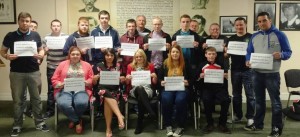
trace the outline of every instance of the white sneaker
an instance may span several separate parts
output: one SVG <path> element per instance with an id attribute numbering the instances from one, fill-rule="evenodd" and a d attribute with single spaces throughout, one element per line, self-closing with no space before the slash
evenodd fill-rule
<path id="1" fill-rule="evenodd" d="M 173 134 L 173 137 L 181 137 L 183 133 L 183 130 L 185 129 L 181 128 L 177 128 Z"/>
<path id="2" fill-rule="evenodd" d="M 248 119 L 247 122 L 247 126 L 252 125 L 254 122 L 254 120 L 252 119 Z"/>
<path id="3" fill-rule="evenodd" d="M 171 126 L 167 126 L 169 127 L 166 127 L 166 135 L 168 136 L 172 136 L 173 135 L 173 131 Z"/>

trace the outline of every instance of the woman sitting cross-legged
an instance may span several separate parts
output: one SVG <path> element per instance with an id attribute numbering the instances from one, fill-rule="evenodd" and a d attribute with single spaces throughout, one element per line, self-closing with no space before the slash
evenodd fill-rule
<path id="1" fill-rule="evenodd" d="M 87 109 L 88 107 L 89 100 L 92 94 L 92 87 L 93 73 L 92 66 L 86 62 L 81 60 L 82 53 L 80 49 L 76 46 L 72 46 L 69 51 L 68 59 L 60 63 L 56 69 L 52 78 L 51 79 L 53 84 L 54 90 L 54 96 L 58 105 L 58 108 L 67 116 L 70 121 L 69 128 L 74 128 L 76 125 L 76 133 L 80 134 L 83 130 L 82 123 L 82 119 L 80 118 Z M 72 78 L 82 78 L 85 85 L 82 90 L 76 91 L 66 91 L 69 89 L 65 89 L 65 80 L 69 80 Z"/>
<path id="2" fill-rule="evenodd" d="M 99 89 L 101 90 L 97 93 L 100 95 L 100 101 L 101 105 L 103 101 L 104 105 L 104 113 L 106 124 L 106 137 L 112 137 L 112 131 L 111 126 L 113 113 L 117 116 L 119 125 L 119 129 L 123 129 L 124 127 L 124 116 L 122 115 L 118 106 L 118 102 L 117 101 L 123 96 L 120 96 L 120 87 L 119 85 L 115 85 L 99 84 Z M 100 72 L 103 71 L 120 71 L 120 66 L 117 62 L 117 56 L 115 50 L 111 48 L 109 48 L 103 52 L 105 57 L 105 58 L 104 62 L 98 63 L 96 68 L 98 69 L 93 72 L 96 72 L 93 80 L 93 84 L 99 83 L 100 77 Z M 125 81 L 125 76 L 120 76 L 120 83 L 124 83 Z"/>
<path id="3" fill-rule="evenodd" d="M 146 55 L 142 49 L 138 49 L 135 53 L 133 58 L 133 62 L 132 63 L 128 65 L 127 72 L 126 81 L 128 89 L 130 89 L 130 96 L 137 99 L 138 101 L 138 110 L 139 110 L 137 123 L 136 128 L 134 132 L 135 134 L 139 134 L 142 132 L 143 126 L 143 120 L 145 112 L 145 108 L 148 111 L 151 117 L 156 117 L 155 113 L 152 109 L 150 104 L 150 100 L 153 96 L 153 92 L 152 88 L 157 82 L 157 76 L 155 73 L 154 65 L 150 63 L 147 62 L 147 58 Z M 132 72 L 134 72 L 135 71 L 150 71 L 151 83 L 153 84 L 148 84 L 136 86 L 132 86 L 131 84 L 132 76 Z"/>
<path id="4" fill-rule="evenodd" d="M 161 96 L 162 111 L 163 117 L 165 123 L 167 135 L 168 136 L 178 137 L 182 135 L 185 123 L 187 119 L 187 105 L 188 87 L 191 83 L 189 75 L 189 69 L 188 64 L 185 64 L 183 55 L 181 47 L 179 45 L 175 45 L 169 50 L 169 54 L 168 57 L 165 61 L 160 73 L 159 78 L 162 87 L 164 87 L 166 83 L 167 82 L 163 79 L 166 77 L 183 77 L 184 81 L 183 79 L 184 90 L 176 90 L 174 91 L 162 89 Z M 177 129 L 173 132 L 172 125 L 172 118 L 174 110 L 174 105 L 175 105 L 176 113 Z"/>

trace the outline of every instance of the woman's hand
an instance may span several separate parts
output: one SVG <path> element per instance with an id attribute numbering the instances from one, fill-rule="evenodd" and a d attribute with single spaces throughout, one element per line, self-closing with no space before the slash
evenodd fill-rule
<path id="1" fill-rule="evenodd" d="M 100 78 L 100 74 L 96 74 L 98 75 L 94 75 L 93 78 L 93 84 L 95 85 L 99 79 Z"/>
<path id="2" fill-rule="evenodd" d="M 146 50 L 149 48 L 149 44 L 147 43 L 146 42 L 143 46 L 143 49 Z"/>
<path id="3" fill-rule="evenodd" d="M 166 81 L 165 83 L 165 81 L 161 81 L 161 86 L 165 86 Z"/>
<path id="4" fill-rule="evenodd" d="M 188 86 L 189 84 L 187 80 L 185 80 L 183 81 L 185 86 Z"/>
<path id="5" fill-rule="evenodd" d="M 85 85 L 85 86 L 90 87 L 91 85 L 92 84 L 87 81 L 84 81 Z"/>
<path id="6" fill-rule="evenodd" d="M 64 88 L 64 83 L 58 83 L 55 88 L 60 88 L 58 89 Z"/>
<path id="7" fill-rule="evenodd" d="M 126 77 L 126 80 L 131 80 L 132 78 L 132 77 L 129 73 Z"/>
<path id="8" fill-rule="evenodd" d="M 228 73 L 224 73 L 224 78 L 228 79 Z"/>
<path id="9" fill-rule="evenodd" d="M 200 78 L 204 78 L 204 73 L 201 73 L 200 76 Z"/>

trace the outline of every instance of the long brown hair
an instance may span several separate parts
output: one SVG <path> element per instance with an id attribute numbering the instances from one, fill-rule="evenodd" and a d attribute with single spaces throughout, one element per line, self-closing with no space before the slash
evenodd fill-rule
<path id="1" fill-rule="evenodd" d="M 137 66 L 136 57 L 137 54 L 140 54 L 143 58 L 144 61 L 143 64 L 144 62 L 143 66 L 145 70 L 148 70 L 149 68 L 149 64 L 147 60 L 147 57 L 145 53 L 142 49 L 138 49 L 135 53 L 133 57 L 133 62 L 130 64 L 133 69 L 136 70 Z"/>
<path id="2" fill-rule="evenodd" d="M 167 65 L 168 71 L 168 76 L 172 76 L 174 71 L 175 67 L 178 67 L 178 75 L 181 76 L 183 75 L 183 70 L 185 66 L 184 58 L 183 56 L 182 49 L 179 45 L 175 44 L 176 45 L 173 45 L 169 52 L 168 57 L 165 63 L 166 67 Z M 180 54 L 179 57 L 179 62 L 178 66 L 174 66 L 173 61 L 174 61 L 171 56 L 171 53 L 173 48 L 177 49 L 177 51 L 178 49 Z"/>

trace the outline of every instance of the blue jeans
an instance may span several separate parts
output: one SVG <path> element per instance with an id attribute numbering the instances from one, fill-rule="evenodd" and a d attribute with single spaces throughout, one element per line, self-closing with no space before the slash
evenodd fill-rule
<path id="1" fill-rule="evenodd" d="M 23 73 L 15 72 L 10 72 L 9 79 L 10 77 L 10 81 L 13 103 L 14 103 L 13 108 L 14 106 L 14 119 L 13 128 L 21 128 L 23 124 L 23 120 L 22 116 L 24 108 L 24 102 L 25 104 L 24 95 L 27 87 L 30 97 L 30 102 L 32 106 L 32 110 L 34 118 L 35 123 L 36 125 L 40 125 L 44 123 L 44 121 L 41 114 L 42 108 L 42 104 L 41 99 L 39 93 L 38 86 L 41 82 L 41 74 L 38 70 L 34 72 Z"/>
<path id="2" fill-rule="evenodd" d="M 252 78 L 253 72 L 252 70 L 242 71 L 234 71 L 234 69 L 231 73 L 231 77 L 233 97 L 233 109 L 236 116 L 240 119 L 243 117 L 242 104 L 242 87 L 244 86 L 245 93 L 246 97 L 247 111 L 245 117 L 248 119 L 252 119 L 254 118 L 255 102 L 255 97 L 253 89 L 253 85 Z"/>
<path id="3" fill-rule="evenodd" d="M 53 112 L 54 114 L 54 106 L 55 102 L 54 97 L 54 88 L 53 88 L 51 79 L 55 71 L 55 69 L 47 68 L 47 75 L 48 89 L 47 96 L 48 94 L 47 98 L 48 96 L 47 101 L 47 112 Z"/>
<path id="4" fill-rule="evenodd" d="M 165 126 L 171 126 L 173 113 L 174 111 L 173 112 L 174 104 L 176 107 L 176 119 L 178 127 L 179 127 L 183 128 L 187 119 L 187 101 L 188 91 L 164 91 L 164 89 L 161 93 L 161 96 L 162 112 L 165 124 Z"/>
<path id="5" fill-rule="evenodd" d="M 56 99 L 58 106 L 59 109 L 67 116 L 69 120 L 75 123 L 79 122 L 80 118 L 87 109 L 88 108 L 89 98 L 88 94 L 84 91 L 80 91 L 75 93 L 73 92 L 64 92 L 63 90 L 56 94 Z"/>
<path id="6" fill-rule="evenodd" d="M 264 128 L 264 121 L 266 109 L 266 96 L 265 89 L 269 90 L 268 91 L 271 102 L 272 110 L 272 127 L 276 127 L 281 129 L 283 128 L 282 115 L 282 106 L 280 98 L 280 76 L 279 72 L 273 73 L 261 73 L 254 71 L 253 76 L 254 88 L 256 100 L 256 114 L 254 118 L 254 123 L 257 128 Z"/>

